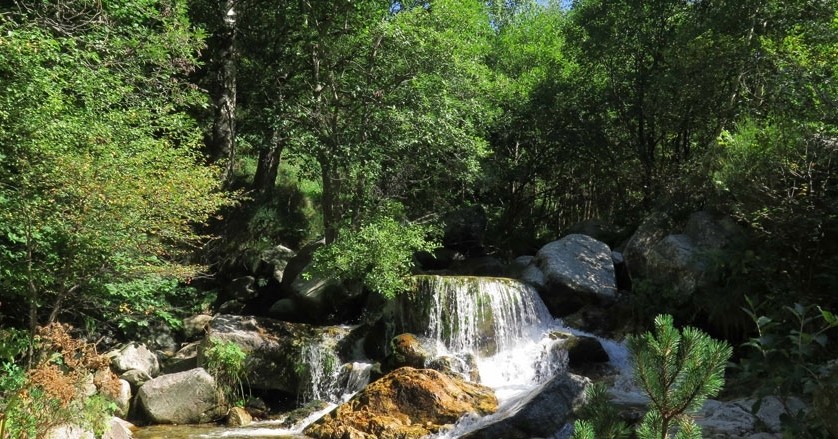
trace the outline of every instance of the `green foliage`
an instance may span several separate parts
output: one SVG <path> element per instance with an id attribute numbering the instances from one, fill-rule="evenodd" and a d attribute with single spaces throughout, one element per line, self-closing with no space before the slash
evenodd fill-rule
<path id="1" fill-rule="evenodd" d="M 29 334 L 25 331 L 13 328 L 0 328 L 0 364 L 13 364 L 22 357 L 29 345 Z"/>
<path id="2" fill-rule="evenodd" d="M 724 384 L 724 368 L 732 352 L 731 348 L 725 341 L 716 341 L 697 329 L 688 327 L 680 331 L 674 327 L 672 317 L 667 315 L 660 315 L 655 320 L 655 335 L 648 332 L 640 336 L 633 336 L 628 339 L 628 346 L 634 360 L 636 380 L 650 398 L 650 408 L 637 431 L 639 438 L 701 438 L 700 429 L 689 415 L 699 409 L 708 397 L 717 395 Z"/>
<path id="3" fill-rule="evenodd" d="M 574 431 L 572 439 L 627 439 L 631 437 L 631 430 L 620 418 L 616 407 L 610 401 L 607 386 L 601 383 L 597 383 L 585 389 L 587 401 L 578 414 L 580 418 L 574 424 Z"/>
<path id="4" fill-rule="evenodd" d="M 184 2 L 137 1 L 133 2 L 71 0 L 64 2 L 16 2 L 20 8 L 5 9 L 0 17 L 0 72 L 4 85 L 0 95 L 0 152 L 4 157 L 0 172 L 0 265 L 4 303 L 12 297 L 34 309 L 52 308 L 48 320 L 54 319 L 69 301 L 77 312 L 96 312 L 101 304 L 96 296 L 105 284 L 156 273 L 182 277 L 195 270 L 183 264 L 185 254 L 202 239 L 193 229 L 230 198 L 214 191 L 217 186 L 215 171 L 201 164 L 196 150 L 200 143 L 199 131 L 184 109 L 201 104 L 201 95 L 183 79 L 193 69 L 201 35 L 193 31 L 185 17 Z"/>
<path id="5" fill-rule="evenodd" d="M 203 350 L 203 367 L 215 378 L 218 385 L 227 400 L 228 404 L 233 404 L 246 398 L 244 381 L 246 380 L 247 368 L 247 355 L 236 343 L 228 341 L 221 341 L 210 337 L 208 346 Z"/>
<path id="6" fill-rule="evenodd" d="M 177 279 L 151 275 L 143 277 L 104 285 L 105 291 L 101 293 L 103 324 L 116 326 L 128 339 L 138 335 L 156 322 L 162 322 L 172 329 L 180 329 L 182 325 L 181 317 L 201 311 L 198 298 L 198 293 L 195 288 L 182 284 Z"/>
<path id="7" fill-rule="evenodd" d="M 828 364 L 828 360 L 834 359 L 835 346 L 829 338 L 838 334 L 838 318 L 833 313 L 818 306 L 796 303 L 792 306 L 784 306 L 780 311 L 775 311 L 765 303 L 758 305 L 749 299 L 745 311 L 752 320 L 757 331 L 756 335 L 743 345 L 747 349 L 737 369 L 741 386 L 758 387 L 758 395 L 801 396 L 810 400 L 821 388 L 834 388 L 838 383 Z M 823 422 L 814 411 L 797 418 L 787 418 L 783 427 L 796 432 L 796 436 L 811 435 L 817 436 L 818 429 L 822 428 Z"/>
<path id="8" fill-rule="evenodd" d="M 428 237 L 433 234 L 433 228 L 426 225 L 402 223 L 398 218 L 398 206 L 392 205 L 375 216 L 356 231 L 347 230 L 333 243 L 323 247 L 316 252 L 313 261 L 314 271 L 320 275 L 337 278 L 346 281 L 360 281 L 369 289 L 389 298 L 409 289 L 408 277 L 413 266 L 413 254 L 418 251 L 431 251 L 439 245 Z"/>

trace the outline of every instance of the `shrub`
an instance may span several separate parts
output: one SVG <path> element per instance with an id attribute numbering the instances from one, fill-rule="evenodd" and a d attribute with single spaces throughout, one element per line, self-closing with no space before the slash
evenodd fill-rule
<path id="1" fill-rule="evenodd" d="M 436 243 L 428 238 L 433 232 L 431 227 L 418 224 L 404 223 L 398 220 L 400 208 L 396 205 L 389 205 L 356 231 L 345 231 L 332 243 L 318 250 L 314 257 L 314 268 L 316 272 L 336 277 L 344 281 L 361 281 L 367 288 L 389 298 L 409 288 L 407 278 L 413 265 L 413 254 L 420 250 L 431 251 L 437 247 Z"/>
<path id="2" fill-rule="evenodd" d="M 708 397 L 717 395 L 724 385 L 724 368 L 732 352 L 731 348 L 726 342 L 715 340 L 699 330 L 687 326 L 682 332 L 674 328 L 672 316 L 660 314 L 654 321 L 655 335 L 648 332 L 639 336 L 633 336 L 628 339 L 628 346 L 634 360 L 636 381 L 650 397 L 650 408 L 637 430 L 638 438 L 701 438 L 700 428 L 689 415 L 699 409 Z"/>
<path id="3" fill-rule="evenodd" d="M 732 352 L 731 348 L 726 342 L 715 340 L 699 330 L 689 327 L 680 331 L 674 328 L 672 316 L 659 314 L 654 320 L 655 334 L 648 332 L 642 335 L 629 337 L 628 346 L 634 360 L 635 379 L 650 399 L 650 409 L 635 432 L 640 439 L 701 439 L 701 431 L 690 415 L 699 409 L 708 397 L 717 395 L 724 384 L 724 368 Z M 574 424 L 573 439 L 613 439 L 630 437 L 630 432 L 608 400 L 608 395 L 604 385 L 594 385 L 588 391 L 588 402 L 580 413 L 581 419 Z"/>
<path id="4" fill-rule="evenodd" d="M 102 435 L 106 427 L 106 423 L 115 408 L 105 396 L 115 396 L 119 390 L 119 381 L 109 370 L 109 360 L 97 354 L 93 346 L 71 337 L 68 332 L 70 327 L 57 324 L 51 324 L 38 330 L 35 342 L 38 349 L 32 368 L 27 371 L 7 361 L 3 366 L 5 375 L 0 381 L 3 414 L 0 414 L 0 438 L 31 439 L 44 437 L 51 428 L 66 423 L 73 423 Z M 84 388 L 90 376 L 94 376 L 93 383 L 100 393 L 90 397 L 85 394 Z"/>
<path id="5" fill-rule="evenodd" d="M 244 382 L 246 378 L 246 361 L 247 355 L 236 343 L 210 338 L 208 347 L 203 351 L 204 367 L 214 377 L 225 398 L 228 403 L 238 403 L 246 398 Z"/>

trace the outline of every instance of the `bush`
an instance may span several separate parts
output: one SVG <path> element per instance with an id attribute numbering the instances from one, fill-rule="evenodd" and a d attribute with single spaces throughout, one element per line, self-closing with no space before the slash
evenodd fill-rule
<path id="1" fill-rule="evenodd" d="M 236 343 L 209 338 L 209 346 L 203 351 L 203 366 L 214 377 L 228 404 L 232 403 L 238 405 L 246 398 L 244 382 L 246 378 L 246 354 Z"/>
<path id="2" fill-rule="evenodd" d="M 413 254 L 418 251 L 431 251 L 439 245 L 427 237 L 433 234 L 433 228 L 424 225 L 405 223 L 398 220 L 400 210 L 399 206 L 391 205 L 384 209 L 356 231 L 345 230 L 333 243 L 319 249 L 315 254 L 313 261 L 314 271 L 329 277 L 336 277 L 344 281 L 360 281 L 369 289 L 390 298 L 409 288 L 407 280 L 413 265 Z"/>
<path id="3" fill-rule="evenodd" d="M 69 328 L 55 323 L 39 329 L 35 340 L 38 350 L 31 369 L 27 371 L 9 362 L 2 365 L 5 373 L 0 382 L 0 407 L 4 411 L 0 416 L 0 438 L 30 439 L 41 438 L 53 427 L 67 423 L 72 423 L 102 435 L 115 406 L 108 402 L 107 396 L 114 397 L 120 389 L 118 378 L 110 372 L 108 359 L 97 354 L 93 346 L 72 338 L 68 333 Z M 91 375 L 99 393 L 90 397 L 84 393 L 84 386 Z"/>
<path id="4" fill-rule="evenodd" d="M 726 342 L 715 340 L 699 330 L 689 327 L 680 331 L 674 328 L 672 316 L 659 314 L 654 320 L 655 334 L 648 332 L 642 335 L 629 337 L 628 346 L 633 358 L 635 378 L 650 400 L 650 409 L 635 432 L 640 439 L 698 439 L 702 438 L 700 428 L 691 417 L 703 404 L 707 398 L 718 394 L 724 384 L 724 368 L 732 352 L 731 348 Z M 574 424 L 574 439 L 611 439 L 630 437 L 628 429 L 619 419 L 615 409 L 609 402 L 605 386 L 597 385 L 588 390 L 589 403 L 580 412 L 581 419 Z"/>

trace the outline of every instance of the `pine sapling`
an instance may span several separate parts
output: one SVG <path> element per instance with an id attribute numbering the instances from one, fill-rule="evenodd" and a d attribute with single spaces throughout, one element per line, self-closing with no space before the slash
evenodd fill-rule
<path id="1" fill-rule="evenodd" d="M 717 395 L 724 385 L 724 368 L 732 352 L 731 347 L 726 342 L 715 340 L 698 329 L 688 327 L 679 332 L 673 325 L 673 318 L 668 315 L 658 315 L 655 320 L 655 335 L 648 332 L 639 336 L 633 336 L 628 339 L 628 346 L 634 360 L 636 381 L 650 397 L 650 408 L 637 430 L 639 439 L 701 439 L 701 429 L 690 416 L 700 409 L 708 397 Z"/>

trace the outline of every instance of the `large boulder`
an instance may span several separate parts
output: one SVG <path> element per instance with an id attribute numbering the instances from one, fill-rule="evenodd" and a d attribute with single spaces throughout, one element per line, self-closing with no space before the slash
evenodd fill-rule
<path id="1" fill-rule="evenodd" d="M 655 286 L 669 288 L 680 297 L 686 297 L 701 289 L 715 285 L 719 280 L 714 268 L 718 263 L 719 253 L 730 248 L 743 237 L 743 231 L 731 218 L 702 211 L 691 214 L 685 223 L 677 224 L 667 216 L 657 213 L 648 217 L 629 240 L 624 253 L 626 265 L 633 279 L 645 279 Z"/>
<path id="2" fill-rule="evenodd" d="M 110 398 L 116 407 L 115 414 L 122 417 L 126 417 L 130 411 L 131 401 L 133 395 L 131 385 L 125 380 L 119 378 L 119 391 L 117 394 Z"/>
<path id="3" fill-rule="evenodd" d="M 464 439 L 527 439 L 537 437 L 553 437 L 570 419 L 576 410 L 586 403 L 585 390 L 592 383 L 588 378 L 571 374 L 560 374 L 532 391 L 509 409 L 500 419 L 463 436 Z"/>
<path id="4" fill-rule="evenodd" d="M 296 395 L 300 385 L 300 370 L 302 347 L 321 341 L 324 332 L 339 345 L 349 334 L 352 329 L 344 327 L 315 327 L 308 325 L 250 316 L 216 315 L 209 326 L 207 336 L 199 352 L 198 365 L 204 365 L 203 351 L 210 341 L 234 343 L 247 354 L 247 381 L 251 388 L 261 390 L 276 390 Z"/>
<path id="5" fill-rule="evenodd" d="M 135 370 L 143 372 L 149 376 L 154 377 L 159 373 L 160 369 L 159 362 L 156 355 L 143 344 L 137 343 L 129 343 L 121 348 L 107 353 L 105 356 L 110 359 L 112 369 L 117 373 L 120 374 L 130 370 Z"/>
<path id="6" fill-rule="evenodd" d="M 186 339 L 190 341 L 202 338 L 208 325 L 212 319 L 212 316 L 207 314 L 200 314 L 189 317 L 183 319 L 183 334 Z"/>
<path id="7" fill-rule="evenodd" d="M 261 257 L 261 261 L 271 273 L 274 279 L 275 279 L 279 282 L 283 282 L 284 275 L 289 262 L 295 257 L 295 252 L 289 248 L 282 245 L 278 245 L 274 247 L 262 252 Z"/>
<path id="8" fill-rule="evenodd" d="M 140 408 L 150 422 L 160 424 L 198 424 L 220 419 L 225 413 L 219 392 L 214 378 L 202 368 L 198 368 L 188 371 L 160 376 L 147 382 L 139 389 L 137 400 Z"/>
<path id="9" fill-rule="evenodd" d="M 522 280 L 531 284 L 538 289 L 546 305 L 554 315 L 563 316 L 571 313 L 588 303 L 606 304 L 613 302 L 617 294 L 616 281 L 611 249 L 605 244 L 586 235 L 572 234 L 544 246 L 537 253 L 530 266 L 522 273 Z"/>
<path id="10" fill-rule="evenodd" d="M 497 400 L 491 390 L 484 386 L 467 382 L 434 370 L 404 367 L 394 371 L 370 385 L 350 400 L 305 429 L 304 434 L 320 439 L 407 439 L 420 438 L 440 431 L 449 427 L 465 414 L 487 415 L 497 410 Z"/>

